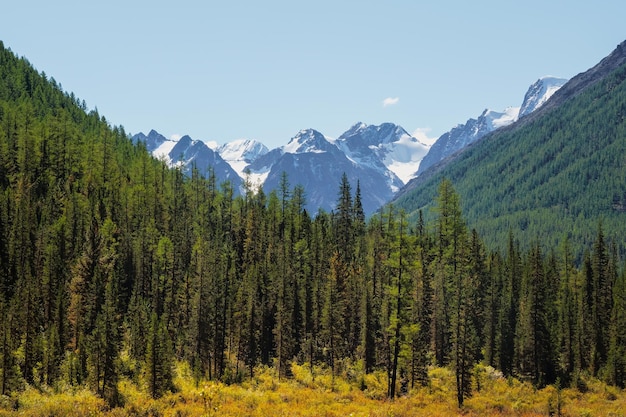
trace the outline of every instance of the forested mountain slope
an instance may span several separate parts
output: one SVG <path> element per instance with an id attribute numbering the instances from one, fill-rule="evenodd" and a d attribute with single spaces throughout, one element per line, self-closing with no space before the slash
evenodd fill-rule
<path id="1" fill-rule="evenodd" d="M 626 92 L 626 44 L 621 44 L 615 51 L 594 68 L 575 77 L 558 91 L 542 108 L 510 126 L 492 134 L 409 183 L 396 198 L 395 205 L 414 215 L 422 208 L 427 217 L 437 186 L 443 176 L 451 179 L 463 202 L 463 211 L 470 225 L 478 230 L 490 247 L 505 246 L 509 230 L 515 230 L 523 246 L 527 247 L 531 241 L 537 240 L 547 247 L 554 247 L 559 240 L 568 237 L 578 256 L 582 255 L 581 248 L 588 245 L 601 221 L 610 237 L 624 236 L 626 229 Z"/>
<path id="2" fill-rule="evenodd" d="M 172 312 L 175 299 L 163 297 L 172 281 L 182 282 L 181 265 L 189 265 L 194 231 L 190 216 L 192 209 L 198 214 L 200 197 L 207 201 L 218 193 L 214 177 L 199 182 L 197 173 L 188 182 L 180 170 L 173 170 L 150 156 L 144 146 L 134 146 L 121 127 L 113 127 L 95 111 L 88 112 L 85 103 L 64 92 L 56 82 L 39 73 L 24 59 L 19 59 L 0 42 L 0 318 L 0 394 L 5 395 L 28 384 L 53 384 L 62 379 L 72 385 L 88 384 L 95 392 L 113 402 L 117 401 L 118 362 L 125 326 L 132 326 L 130 310 L 143 336 L 133 342 L 133 352 L 152 359 L 152 367 L 145 368 L 150 380 L 167 374 L 170 360 L 164 356 L 162 311 Z M 221 233 L 230 227 L 228 220 L 221 216 L 221 199 L 210 199 L 218 215 L 202 217 L 205 222 L 213 221 L 212 233 Z M 232 196 L 232 188 L 225 184 L 220 195 Z M 167 389 L 167 385 L 153 385 L 150 390 Z"/>

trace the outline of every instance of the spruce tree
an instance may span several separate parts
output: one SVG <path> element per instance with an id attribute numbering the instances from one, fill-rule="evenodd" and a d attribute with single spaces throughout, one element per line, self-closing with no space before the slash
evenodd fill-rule
<path id="1" fill-rule="evenodd" d="M 162 319 L 157 316 L 156 312 L 151 312 L 149 332 L 147 339 L 146 354 L 144 365 L 144 380 L 149 394 L 154 398 L 159 398 L 166 392 L 173 389 L 173 374 L 172 370 L 173 362 L 173 357 L 171 351 L 171 342 L 165 324 Z"/>
<path id="2" fill-rule="evenodd" d="M 620 274 L 613 287 L 613 300 L 611 320 L 609 329 L 610 331 L 610 347 L 608 357 L 607 381 L 622 388 L 626 387 L 626 268 L 623 268 L 622 273 Z"/>

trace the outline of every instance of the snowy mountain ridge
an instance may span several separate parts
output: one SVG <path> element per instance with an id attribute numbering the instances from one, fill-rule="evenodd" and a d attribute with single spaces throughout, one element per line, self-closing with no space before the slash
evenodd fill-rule
<path id="1" fill-rule="evenodd" d="M 303 185 L 307 193 L 307 210 L 314 211 L 320 209 L 333 210 L 337 199 L 337 190 L 341 176 L 345 173 L 354 188 L 358 184 L 365 192 L 362 196 L 364 210 L 369 215 L 392 199 L 394 194 L 411 180 L 433 165 L 471 144 L 490 132 L 513 123 L 523 116 L 542 106 L 566 81 L 555 77 L 542 77 L 529 87 L 521 107 L 509 107 L 501 112 L 486 109 L 476 118 L 471 118 L 440 136 L 432 146 L 422 143 L 400 126 L 389 122 L 371 126 L 361 122 L 356 123 L 336 139 L 331 138 L 314 129 L 302 129 L 284 145 L 270 150 L 257 140 L 239 139 L 220 146 L 214 143 L 207 143 L 184 136 L 177 140 L 167 138 L 153 130 L 147 135 L 140 133 L 132 137 L 133 141 L 144 143 L 147 150 L 173 167 L 179 167 L 188 174 L 194 166 L 203 175 L 211 170 L 219 182 L 230 181 L 237 192 L 244 192 L 244 180 L 254 187 L 262 187 L 268 192 L 278 187 L 283 173 L 287 173 L 290 185 Z"/>
<path id="2" fill-rule="evenodd" d="M 458 125 L 439 137 L 422 160 L 415 176 L 418 176 L 434 165 L 478 140 L 487 134 L 499 128 L 510 125 L 515 122 L 521 117 L 531 113 L 542 106 L 567 80 L 553 77 L 542 77 L 530 86 L 520 107 L 509 107 L 502 112 L 497 112 L 487 109 L 476 119 L 470 118 L 463 124 Z"/>

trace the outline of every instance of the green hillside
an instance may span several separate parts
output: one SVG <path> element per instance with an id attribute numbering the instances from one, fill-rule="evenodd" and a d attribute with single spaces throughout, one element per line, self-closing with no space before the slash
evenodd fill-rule
<path id="1" fill-rule="evenodd" d="M 538 239 L 546 248 L 553 248 L 567 236 L 576 254 L 580 258 L 582 247 L 588 247 L 594 236 L 600 221 L 610 238 L 623 236 L 626 231 L 626 82 L 626 66 L 622 65 L 587 88 L 573 95 L 570 88 L 567 97 L 534 117 L 524 120 L 508 129 L 498 131 L 472 146 L 437 171 L 425 174 L 425 178 L 419 178 L 395 201 L 396 205 L 416 217 L 418 210 L 422 209 L 427 218 L 439 182 L 444 176 L 452 181 L 463 202 L 463 212 L 470 226 L 476 228 L 490 248 L 504 248 L 511 229 L 526 249 L 530 242 Z"/>

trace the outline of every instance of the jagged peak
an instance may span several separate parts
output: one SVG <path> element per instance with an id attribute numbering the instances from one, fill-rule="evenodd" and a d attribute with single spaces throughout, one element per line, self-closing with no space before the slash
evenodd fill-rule
<path id="1" fill-rule="evenodd" d="M 355 136 L 366 135 L 368 136 L 374 133 L 379 134 L 382 132 L 389 132 L 389 134 L 383 138 L 385 142 L 394 141 L 395 137 L 399 138 L 404 135 L 408 135 L 411 136 L 403 127 L 391 122 L 385 122 L 379 125 L 368 125 L 362 122 L 358 122 L 340 136 L 338 141 L 344 141 Z"/>
<path id="2" fill-rule="evenodd" d="M 343 139 L 347 137 L 354 136 L 364 131 L 370 127 L 366 124 L 362 122 L 358 122 L 353 125 L 338 138 L 339 140 Z"/>
<path id="3" fill-rule="evenodd" d="M 552 76 L 545 76 L 540 78 L 530 86 L 525 95 L 519 113 L 520 118 L 533 112 L 543 105 L 547 100 L 568 81 L 565 79 Z"/>
<path id="4" fill-rule="evenodd" d="M 290 153 L 294 154 L 312 152 L 325 152 L 334 146 L 327 137 L 315 129 L 310 128 L 301 130 L 288 142 L 288 144 L 282 147 L 283 153 Z"/>

